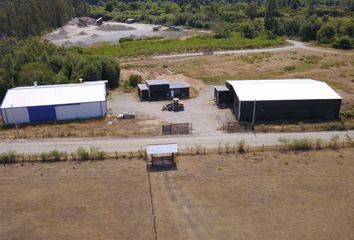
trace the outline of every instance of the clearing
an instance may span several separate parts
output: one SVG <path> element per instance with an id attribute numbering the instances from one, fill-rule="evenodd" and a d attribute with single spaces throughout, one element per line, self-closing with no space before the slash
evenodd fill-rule
<path id="1" fill-rule="evenodd" d="M 178 161 L 178 170 L 166 172 L 151 172 L 151 178 L 153 199 L 155 210 L 158 239 L 244 239 L 253 240 L 302 239 L 306 240 L 323 239 L 354 239 L 354 217 L 352 213 L 354 206 L 354 161 L 352 157 L 354 153 L 353 148 L 337 151 L 328 150 L 293 153 L 279 153 L 274 152 L 196 156 L 179 156 Z M 54 163 L 16 164 L 0 168 L 0 207 L 2 216 L 0 220 L 0 239 L 78 239 L 155 239 L 152 220 L 148 179 L 145 166 L 145 161 L 133 159 L 121 159 L 96 162 L 64 162 Z"/>

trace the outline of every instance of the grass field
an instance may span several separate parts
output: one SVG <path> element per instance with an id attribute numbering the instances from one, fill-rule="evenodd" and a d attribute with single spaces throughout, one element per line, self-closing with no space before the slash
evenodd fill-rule
<path id="1" fill-rule="evenodd" d="M 262 153 L 232 154 L 197 156 L 178 156 L 178 170 L 167 172 L 151 172 L 152 194 L 155 211 L 158 239 L 239 239 L 260 240 L 301 239 L 305 240 L 332 239 L 350 240 L 354 238 L 354 217 L 352 213 L 354 198 L 354 172 L 353 147 L 338 151 L 329 150 L 291 153 L 268 152 Z M 81 240 L 106 239 L 155 239 L 148 178 L 144 161 L 133 159 L 111 160 L 87 162 L 29 163 L 0 166 L 0 207 L 1 211 L 0 226 L 0 239 L 24 239 L 28 240 L 49 239 L 74 239 Z"/>
<path id="2" fill-rule="evenodd" d="M 210 36 L 198 36 L 181 39 L 177 38 L 129 41 L 119 44 L 105 44 L 90 48 L 84 49 L 84 52 L 90 54 L 107 56 L 112 57 L 138 57 L 163 54 L 191 52 L 199 52 L 207 50 L 223 50 L 249 48 L 257 48 L 273 46 L 277 46 L 285 44 L 285 39 L 280 37 L 273 39 L 268 39 L 265 37 L 259 37 L 252 39 L 243 38 L 237 33 L 232 33 L 230 38 L 224 39 L 216 39 Z"/>

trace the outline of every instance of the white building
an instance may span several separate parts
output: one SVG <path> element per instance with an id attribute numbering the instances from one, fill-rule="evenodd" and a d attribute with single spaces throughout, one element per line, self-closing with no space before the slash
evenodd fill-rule
<path id="1" fill-rule="evenodd" d="M 106 85 L 107 81 L 98 81 L 94 82 L 87 82 L 75 84 L 47 85 L 23 87 L 18 87 L 8 90 L 0 107 L 0 112 L 5 125 L 19 123 L 34 123 L 55 121 L 79 119 L 96 118 L 106 117 L 107 111 L 107 105 L 106 100 L 107 90 Z"/>

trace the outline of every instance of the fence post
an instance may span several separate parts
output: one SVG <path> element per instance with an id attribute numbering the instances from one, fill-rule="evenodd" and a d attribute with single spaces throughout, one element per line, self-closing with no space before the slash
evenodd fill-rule
<path id="1" fill-rule="evenodd" d="M 115 153 L 116 160 L 118 160 L 118 154 L 116 150 Z"/>

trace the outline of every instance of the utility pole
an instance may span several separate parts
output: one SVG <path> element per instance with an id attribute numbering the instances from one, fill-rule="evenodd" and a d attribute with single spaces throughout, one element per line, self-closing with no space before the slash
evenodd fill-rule
<path id="1" fill-rule="evenodd" d="M 16 129 L 17 139 L 19 136 L 19 132 L 17 123 L 13 108 L 13 106 L 11 103 L 11 108 L 14 121 Z"/>
<path id="2" fill-rule="evenodd" d="M 256 109 L 256 99 L 254 100 L 253 113 L 252 122 L 252 126 L 253 132 L 255 130 L 254 125 L 255 125 L 255 121 Z"/>

